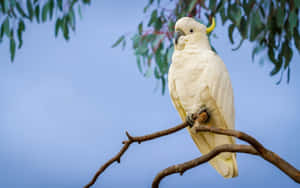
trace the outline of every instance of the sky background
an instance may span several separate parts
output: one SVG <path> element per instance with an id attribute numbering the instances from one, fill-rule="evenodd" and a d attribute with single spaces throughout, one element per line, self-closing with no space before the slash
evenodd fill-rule
<path id="1" fill-rule="evenodd" d="M 122 146 L 121 142 L 126 138 L 124 133 L 126 129 L 133 135 L 142 135 L 165 129 L 182 123 L 167 93 L 163 97 L 159 90 L 155 92 L 155 82 L 154 78 L 147 79 L 140 75 L 130 43 L 124 51 L 119 48 L 111 48 L 112 43 L 124 32 L 134 32 L 140 20 L 144 17 L 142 11 L 146 1 L 137 0 L 131 1 L 113 1 L 93 1 L 91 6 L 83 8 L 83 20 L 77 21 L 77 31 L 71 35 L 71 41 L 65 42 L 62 37 L 54 38 L 54 23 L 28 25 L 24 37 L 24 46 L 17 52 L 15 62 L 10 64 L 8 41 L 0 45 L 0 187 L 13 188 L 72 188 L 81 187 L 88 183 L 100 166 L 118 152 Z M 236 112 L 236 128 L 254 136 L 266 146 L 300 169 L 299 113 L 300 77 L 299 54 L 295 50 L 291 65 L 291 84 L 286 84 L 286 76 L 279 86 L 275 84 L 280 77 L 270 78 L 268 72 L 273 68 L 268 62 L 262 68 L 257 62 L 252 64 L 251 57 L 252 45 L 246 42 L 239 51 L 230 51 L 233 47 L 229 41 L 226 29 L 218 23 L 215 32 L 219 38 L 213 40 L 213 44 L 228 68 L 234 88 Z M 121 160 L 121 164 L 116 163 L 109 167 L 99 179 L 94 187 L 104 188 L 125 187 L 151 187 L 152 180 L 159 171 L 171 165 L 184 162 L 198 157 L 200 153 L 185 129 L 172 135 L 138 145 L 134 143 Z M 299 187 L 296 183 L 272 165 L 257 157 L 238 153 L 239 177 L 229 180 L 223 179 L 208 163 L 186 172 L 183 176 L 173 175 L 166 178 L 161 182 L 161 188 L 198 187 L 202 186 L 221 187 Z"/>

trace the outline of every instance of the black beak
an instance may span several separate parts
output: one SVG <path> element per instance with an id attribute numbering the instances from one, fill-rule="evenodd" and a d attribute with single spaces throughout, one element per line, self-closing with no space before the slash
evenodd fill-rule
<path id="1" fill-rule="evenodd" d="M 185 35 L 183 31 L 179 30 L 175 32 L 175 43 L 177 46 L 178 40 L 180 37 L 180 36 L 184 36 Z"/>

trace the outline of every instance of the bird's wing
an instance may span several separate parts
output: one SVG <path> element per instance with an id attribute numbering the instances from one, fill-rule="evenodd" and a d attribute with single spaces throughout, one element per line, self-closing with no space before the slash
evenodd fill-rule
<path id="1" fill-rule="evenodd" d="M 186 116 L 186 112 L 183 107 L 180 101 L 178 96 L 177 95 L 176 88 L 173 77 L 172 64 L 171 65 L 169 69 L 168 78 L 168 86 L 171 99 L 172 102 L 174 106 L 178 112 L 183 122 L 184 121 L 185 121 Z"/>
<path id="2" fill-rule="evenodd" d="M 206 89 L 202 91 L 203 95 L 207 98 L 201 98 L 206 101 L 206 105 L 211 113 L 210 114 L 211 119 L 209 120 L 208 125 L 217 127 L 221 128 L 225 128 L 234 129 L 235 114 L 233 97 L 233 90 L 229 76 L 229 74 L 222 60 L 213 52 L 208 52 L 206 55 L 207 64 L 202 76 L 203 82 L 207 85 Z M 238 176 L 238 172 L 235 154 L 226 152 L 219 155 L 210 162 L 214 168 L 216 168 L 218 172 L 227 178 Z M 231 137 L 222 135 L 212 134 L 205 134 L 204 136 L 209 145 L 209 148 L 212 149 L 219 145 L 228 144 L 235 144 L 235 139 Z M 196 137 L 197 140 L 201 139 L 198 135 L 194 135 L 191 133 L 192 137 Z M 203 147 L 203 146 L 196 143 L 199 149 Z"/>
<path id="3" fill-rule="evenodd" d="M 224 63 L 223 62 L 219 56 L 212 52 L 210 53 L 209 53 L 207 57 L 207 61 L 208 61 L 206 74 L 203 77 L 205 78 L 209 91 L 210 95 L 215 102 L 217 107 L 218 108 L 220 113 L 223 117 L 226 125 L 224 128 L 234 129 L 235 125 L 235 118 L 234 99 L 233 90 L 228 71 L 227 70 Z"/>

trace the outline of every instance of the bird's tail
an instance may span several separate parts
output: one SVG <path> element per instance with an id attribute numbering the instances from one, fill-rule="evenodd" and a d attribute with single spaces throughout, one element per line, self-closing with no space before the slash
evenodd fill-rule
<path id="1" fill-rule="evenodd" d="M 238 171 L 236 159 L 236 155 L 233 153 L 226 153 L 231 156 L 230 157 L 226 159 L 223 155 L 222 157 L 223 154 L 221 154 L 210 161 L 210 163 L 217 171 L 220 174 L 225 178 L 232 178 L 238 176 Z"/>
<path id="2" fill-rule="evenodd" d="M 238 169 L 236 159 L 236 153 L 225 152 L 218 155 L 209 161 L 210 164 L 215 168 L 217 172 L 223 176 L 225 178 L 232 178 L 238 176 Z M 209 152 L 215 148 L 211 148 L 207 142 L 207 141 L 204 136 L 212 136 L 212 133 L 193 133 L 188 127 L 190 134 L 198 148 L 202 154 L 205 154 Z M 209 135 L 204 135 L 207 134 Z"/>

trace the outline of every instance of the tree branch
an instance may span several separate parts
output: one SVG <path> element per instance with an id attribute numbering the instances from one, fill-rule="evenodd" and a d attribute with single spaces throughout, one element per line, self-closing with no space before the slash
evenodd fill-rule
<path id="1" fill-rule="evenodd" d="M 210 132 L 224 135 L 233 136 L 248 143 L 256 149 L 261 157 L 271 163 L 282 171 L 295 181 L 295 182 L 300 183 L 300 171 L 298 170 L 286 161 L 270 150 L 266 149 L 263 145 L 254 138 L 251 136 L 243 132 L 234 130 L 227 129 L 223 129 L 205 126 L 196 126 L 195 129 L 198 132 Z"/>
<path id="2" fill-rule="evenodd" d="M 267 149 L 259 142 L 251 136 L 243 132 L 234 130 L 217 128 L 209 126 L 205 126 L 201 125 L 202 116 L 199 114 L 192 118 L 196 119 L 192 131 L 201 132 L 209 132 L 223 135 L 232 136 L 244 141 L 251 145 L 224 144 L 216 147 L 208 153 L 202 156 L 190 161 L 180 164 L 171 166 L 159 172 L 153 181 L 152 188 L 158 188 L 161 180 L 165 177 L 179 172 L 181 176 L 185 171 L 200 165 L 210 160 L 222 152 L 235 152 L 246 153 L 260 156 L 267 161 L 271 163 L 282 171 L 295 181 L 295 182 L 300 183 L 300 171 L 271 151 Z M 122 142 L 124 145 L 118 153 L 112 158 L 103 165 L 101 167 L 96 173 L 93 178 L 84 188 L 88 188 L 92 186 L 96 181 L 101 174 L 115 161 L 119 163 L 122 156 L 127 150 L 131 144 L 136 142 L 140 143 L 164 136 L 174 133 L 188 126 L 188 123 L 184 122 L 184 123 L 168 129 L 150 134 L 149 135 L 133 137 L 126 131 L 126 135 L 129 139 Z"/>
<path id="3" fill-rule="evenodd" d="M 185 122 L 181 124 L 171 128 L 161 131 L 146 135 L 142 136 L 132 137 L 126 130 L 126 135 L 128 138 L 128 140 L 122 142 L 124 145 L 118 153 L 112 158 L 103 165 L 100 168 L 96 173 L 93 178 L 88 184 L 84 186 L 84 188 L 88 188 L 92 186 L 96 181 L 102 172 L 103 173 L 106 169 L 106 168 L 110 166 L 113 162 L 116 162 L 120 163 L 120 159 L 121 157 L 127 150 L 131 144 L 136 142 L 140 144 L 140 143 L 154 139 L 160 137 L 168 135 L 176 132 L 188 126 L 189 125 Z"/>
<path id="4" fill-rule="evenodd" d="M 207 162 L 222 152 L 236 152 L 247 153 L 256 155 L 260 154 L 251 146 L 245 145 L 229 144 L 225 144 L 216 147 L 208 153 L 197 158 L 186 162 L 181 164 L 174 165 L 167 168 L 158 173 L 156 177 L 154 179 L 152 184 L 152 188 L 158 188 L 159 186 L 160 181 L 165 177 L 173 174 L 178 173 L 182 176 L 185 171 L 198 166 L 206 162 Z"/>
<path id="5" fill-rule="evenodd" d="M 172 174 L 179 173 L 182 175 L 185 171 L 195 167 L 206 162 L 207 162 L 222 152 L 235 152 L 246 153 L 260 156 L 267 161 L 271 163 L 282 171 L 296 182 L 300 184 L 300 171 L 295 168 L 286 161 L 281 158 L 273 152 L 267 149 L 259 142 L 251 136 L 243 132 L 234 130 L 217 128 L 208 126 L 203 126 L 199 124 L 193 127 L 194 131 L 199 132 L 209 132 L 222 135 L 233 136 L 250 144 L 252 146 L 245 145 L 229 144 L 221 145 L 216 147 L 208 153 L 202 156 L 190 161 L 180 164 L 171 166 L 161 171 L 157 175 L 154 179 L 152 184 L 152 188 L 158 188 L 160 182 L 163 178 Z"/>

